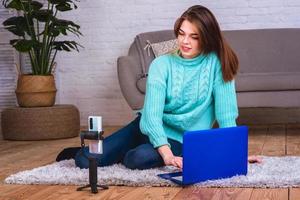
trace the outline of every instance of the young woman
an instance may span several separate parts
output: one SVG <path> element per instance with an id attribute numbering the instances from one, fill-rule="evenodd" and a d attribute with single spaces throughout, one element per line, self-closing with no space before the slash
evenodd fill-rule
<path id="1" fill-rule="evenodd" d="M 110 136 L 104 139 L 103 145 L 104 153 L 97 158 L 98 166 L 105 166 L 120 162 L 130 169 L 143 169 L 171 165 L 182 168 L 182 160 L 181 153 L 183 133 L 186 130 L 193 130 L 210 129 L 216 120 L 220 128 L 236 126 L 236 119 L 238 115 L 238 111 L 234 79 L 238 69 L 238 60 L 236 55 L 224 39 L 216 19 L 210 10 L 200 5 L 195 5 L 186 10 L 174 25 L 174 32 L 178 40 L 179 48 L 176 52 L 158 57 L 150 65 L 147 82 L 144 106 L 141 112 L 134 121 Z M 88 168 L 88 160 L 78 151 L 75 157 L 76 165 L 81 168 Z M 261 162 L 260 157 L 249 157 L 249 162 Z M 88 154 L 87 147 L 83 153 Z"/>

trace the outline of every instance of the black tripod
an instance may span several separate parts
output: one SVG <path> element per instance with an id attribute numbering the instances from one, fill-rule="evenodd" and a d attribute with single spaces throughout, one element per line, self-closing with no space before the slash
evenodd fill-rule
<path id="1" fill-rule="evenodd" d="M 99 134 L 97 131 L 84 131 L 86 132 L 81 132 L 80 136 L 81 138 L 81 152 L 84 157 L 86 157 L 89 161 L 89 183 L 88 185 L 77 188 L 77 191 L 82 191 L 83 189 L 91 187 L 91 192 L 94 193 L 98 193 L 98 187 L 100 187 L 102 189 L 108 189 L 108 186 L 104 185 L 98 185 L 97 182 L 97 166 L 96 157 L 89 155 L 91 156 L 86 156 L 83 151 L 84 147 L 85 147 L 84 140 L 84 139 L 97 140 L 103 140 L 102 133 L 103 135 L 103 131 L 102 130 Z"/>

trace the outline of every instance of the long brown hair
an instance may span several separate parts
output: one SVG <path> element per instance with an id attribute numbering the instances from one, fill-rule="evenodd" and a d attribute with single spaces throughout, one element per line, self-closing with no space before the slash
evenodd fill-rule
<path id="1" fill-rule="evenodd" d="M 222 34 L 218 23 L 216 19 L 210 10 L 203 6 L 199 5 L 196 5 L 191 7 L 183 13 L 181 17 L 176 20 L 174 27 L 174 32 L 177 38 L 178 37 L 180 28 L 183 21 L 187 20 L 195 25 L 198 29 L 200 35 L 199 40 L 201 47 L 201 51 L 203 54 L 207 54 L 211 52 L 215 52 L 220 60 L 222 68 L 222 73 L 224 81 L 231 81 L 237 73 L 239 64 L 237 56 L 226 41 Z"/>

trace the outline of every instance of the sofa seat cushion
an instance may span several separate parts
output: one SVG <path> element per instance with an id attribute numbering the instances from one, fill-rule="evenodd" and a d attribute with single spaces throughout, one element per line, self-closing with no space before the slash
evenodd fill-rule
<path id="1" fill-rule="evenodd" d="M 236 82 L 236 89 L 238 92 L 255 91 L 272 91 L 293 90 L 300 90 L 300 72 L 279 72 L 265 73 L 259 72 L 261 73 L 241 73 L 237 75 Z"/>

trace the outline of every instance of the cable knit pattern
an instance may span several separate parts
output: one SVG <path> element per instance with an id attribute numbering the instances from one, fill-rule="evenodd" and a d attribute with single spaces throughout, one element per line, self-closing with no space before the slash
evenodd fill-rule
<path id="1" fill-rule="evenodd" d="M 221 127 L 237 126 L 235 121 L 238 114 L 236 95 L 234 81 L 226 82 L 223 81 L 221 67 L 219 60 L 215 53 L 211 53 L 207 55 L 202 54 L 192 59 L 185 59 L 181 57 L 176 53 L 161 56 L 155 59 L 150 65 L 147 82 L 145 100 L 140 123 L 142 133 L 148 135 L 150 140 L 154 147 L 158 147 L 166 144 L 170 145 L 167 140 L 169 138 L 182 142 L 183 132 L 187 130 L 198 130 L 211 128 L 216 119 Z"/>

